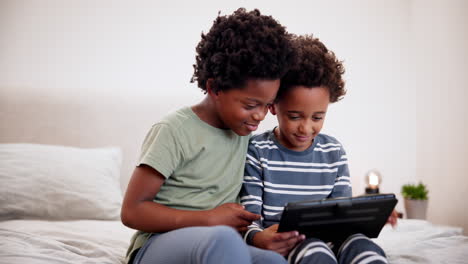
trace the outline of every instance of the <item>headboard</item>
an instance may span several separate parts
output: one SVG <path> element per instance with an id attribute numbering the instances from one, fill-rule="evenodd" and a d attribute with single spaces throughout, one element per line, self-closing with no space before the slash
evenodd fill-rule
<path id="1" fill-rule="evenodd" d="M 36 143 L 90 148 L 112 146 L 121 147 L 123 154 L 123 162 L 121 170 L 121 186 L 123 191 L 125 190 L 139 154 L 140 147 L 145 136 L 151 125 L 178 106 L 173 105 L 169 108 L 167 100 L 162 99 L 159 103 L 157 97 L 147 101 L 120 98 L 109 96 L 90 95 L 86 96 L 67 96 L 41 95 L 41 89 L 36 89 L 37 93 L 28 88 L 28 94 L 20 89 L 9 89 L 1 88 L 0 93 L 0 143 Z"/>

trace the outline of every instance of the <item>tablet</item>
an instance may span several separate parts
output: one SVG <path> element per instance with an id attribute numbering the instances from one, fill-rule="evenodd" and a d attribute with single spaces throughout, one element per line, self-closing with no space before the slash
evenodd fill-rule
<path id="1" fill-rule="evenodd" d="M 320 239 L 326 242 L 341 241 L 354 234 L 361 233 L 370 238 L 376 238 L 387 221 L 397 203 L 397 200 L 394 194 L 373 194 L 347 198 L 337 198 L 296 202 L 288 203 L 285 207 L 279 225 L 278 232 L 282 232 L 296 230 L 308 237 L 312 237 Z"/>

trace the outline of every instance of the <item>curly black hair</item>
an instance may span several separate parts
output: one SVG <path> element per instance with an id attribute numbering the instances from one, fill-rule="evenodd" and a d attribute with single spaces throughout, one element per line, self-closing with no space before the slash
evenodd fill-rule
<path id="1" fill-rule="evenodd" d="M 261 15 L 260 11 L 256 9 L 248 13 L 244 8 L 240 8 L 231 15 L 221 17 L 219 13 L 210 30 L 206 35 L 202 33 L 201 40 L 196 48 L 197 55 L 191 82 L 198 82 L 198 86 L 206 93 L 206 86 L 208 79 L 212 79 L 211 84 L 214 92 L 243 87 L 249 79 L 270 80 L 280 79 L 294 63 L 295 57 L 290 37 L 285 28 L 270 16 Z"/>
<path id="2" fill-rule="evenodd" d="M 298 57 L 296 62 L 281 80 L 280 90 L 278 92 L 276 101 L 280 100 L 283 94 L 292 87 L 296 86 L 315 87 L 323 87 L 329 90 L 331 103 L 341 100 L 346 93 L 345 87 L 345 83 L 342 77 L 345 71 L 342 61 L 338 60 L 333 52 L 327 49 L 325 45 L 318 39 L 310 35 L 299 36 L 293 35 L 292 40 Z"/>

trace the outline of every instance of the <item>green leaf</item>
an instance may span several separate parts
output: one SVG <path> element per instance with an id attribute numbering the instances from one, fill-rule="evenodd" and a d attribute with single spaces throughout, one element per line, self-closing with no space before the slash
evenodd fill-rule
<path id="1" fill-rule="evenodd" d="M 428 191 L 425 185 L 420 182 L 419 184 L 406 184 L 402 186 L 401 192 L 404 198 L 408 199 L 419 200 L 427 200 L 428 198 Z"/>

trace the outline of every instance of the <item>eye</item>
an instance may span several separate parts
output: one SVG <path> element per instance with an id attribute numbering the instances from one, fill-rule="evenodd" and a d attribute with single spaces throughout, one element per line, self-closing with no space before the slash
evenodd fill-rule
<path id="1" fill-rule="evenodd" d="M 247 110 L 251 110 L 255 108 L 257 106 L 255 105 L 246 105 L 243 107 Z"/>
<path id="2" fill-rule="evenodd" d="M 317 117 L 313 117 L 311 118 L 315 121 L 319 121 L 323 119 L 323 117 L 315 116 Z"/>
<path id="3" fill-rule="evenodd" d="M 296 120 L 300 119 L 300 116 L 289 116 L 287 117 L 291 120 Z"/>

